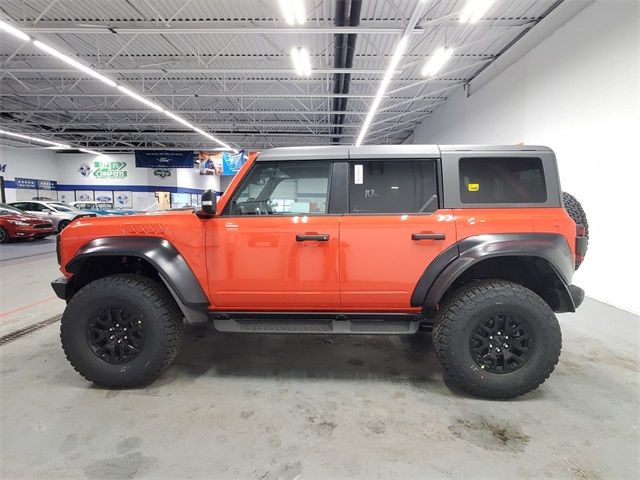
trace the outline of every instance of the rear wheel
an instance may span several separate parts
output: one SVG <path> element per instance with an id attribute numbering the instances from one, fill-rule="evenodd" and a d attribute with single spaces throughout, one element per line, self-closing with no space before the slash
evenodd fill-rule
<path id="1" fill-rule="evenodd" d="M 154 280 L 139 275 L 117 274 L 93 281 L 76 293 L 70 301 L 63 315 L 61 325 L 61 338 L 63 350 L 73 367 L 87 380 L 106 387 L 135 387 L 151 383 L 174 359 L 181 344 L 183 329 L 182 314 L 166 288 Z"/>
<path id="2" fill-rule="evenodd" d="M 8 233 L 4 228 L 0 226 L 0 244 L 8 243 L 11 239 Z"/>
<path id="3" fill-rule="evenodd" d="M 470 283 L 451 295 L 439 311 L 435 320 L 434 343 L 437 356 L 443 368 L 445 376 L 454 387 L 479 397 L 490 398 L 513 398 L 534 390 L 548 378 L 558 361 L 561 348 L 561 332 L 555 315 L 543 299 L 530 290 L 516 283 L 499 280 L 483 280 Z"/>

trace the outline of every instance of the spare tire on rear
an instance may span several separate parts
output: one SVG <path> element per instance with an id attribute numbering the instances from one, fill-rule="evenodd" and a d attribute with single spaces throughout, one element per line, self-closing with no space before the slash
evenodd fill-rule
<path id="1" fill-rule="evenodd" d="M 573 196 L 567 192 L 563 192 L 563 201 L 564 207 L 567 212 L 577 225 L 582 225 L 585 231 L 585 235 L 588 245 L 589 233 L 589 228 L 586 214 L 582 206 L 578 200 Z M 576 266 L 576 270 L 579 268 L 579 262 Z M 585 252 L 586 255 L 586 249 Z"/>

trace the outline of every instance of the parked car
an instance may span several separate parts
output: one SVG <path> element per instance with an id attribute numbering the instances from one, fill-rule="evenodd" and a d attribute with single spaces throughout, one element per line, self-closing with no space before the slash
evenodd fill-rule
<path id="1" fill-rule="evenodd" d="M 31 201 L 13 202 L 9 204 L 30 214 L 50 220 L 54 225 L 57 231 L 60 232 L 70 223 L 77 218 L 96 217 L 96 213 L 89 213 L 69 206 L 60 202 L 50 201 L 43 201 L 29 200 Z"/>
<path id="2" fill-rule="evenodd" d="M 209 321 L 220 332 L 352 334 L 413 334 L 422 329 L 433 329 L 434 349 L 449 384 L 479 397 L 510 398 L 525 394 L 541 385 L 553 371 L 560 357 L 561 333 L 555 312 L 573 312 L 583 303 L 584 291 L 571 283 L 573 275 L 585 256 L 588 238 L 587 218 L 576 199 L 561 192 L 555 153 L 543 146 L 485 146 L 384 145 L 386 146 L 278 148 L 263 152 L 243 166 L 218 202 L 213 191 L 203 193 L 201 210 L 165 212 L 138 217 L 132 226 L 115 217 L 87 221 L 59 235 L 58 258 L 63 276 L 52 283 L 55 293 L 68 302 L 61 323 L 61 344 L 71 364 L 83 377 L 106 387 L 129 387 L 147 384 L 175 359 L 182 337 L 184 317 L 189 324 Z"/>
<path id="3" fill-rule="evenodd" d="M 98 215 L 129 215 L 137 213 L 132 210 L 118 209 L 114 207 L 113 203 L 98 201 L 75 201 L 69 203 L 70 206 L 77 209 L 94 213 Z"/>
<path id="4" fill-rule="evenodd" d="M 30 238 L 39 239 L 44 238 L 55 233 L 55 228 L 53 224 L 50 220 L 37 217 L 6 204 L 0 204 L 0 243 L 7 243 L 13 239 Z"/>

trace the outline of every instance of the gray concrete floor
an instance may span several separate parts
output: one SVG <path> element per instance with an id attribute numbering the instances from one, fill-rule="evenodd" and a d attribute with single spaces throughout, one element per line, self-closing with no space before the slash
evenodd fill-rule
<path id="1" fill-rule="evenodd" d="M 428 336 L 398 337 L 303 336 L 218 334 L 206 328 L 188 328 L 182 349 L 174 365 L 149 388 L 120 391 L 94 387 L 77 375 L 67 363 L 59 344 L 57 323 L 0 347 L 0 478 L 225 478 L 286 479 L 353 478 L 370 479 L 493 478 L 634 479 L 640 477 L 640 382 L 638 373 L 640 318 L 588 298 L 578 314 L 560 316 L 565 343 L 560 363 L 552 377 L 540 389 L 520 399 L 506 402 L 477 400 L 450 391 L 444 383 Z M 9 276 L 18 283 L 22 275 L 50 279 L 56 275 L 55 259 L 28 257 L 19 264 L 1 264 L 3 293 Z M 10 295 L 13 308 L 32 297 L 17 287 Z M 38 282 L 38 297 L 50 295 Z"/>

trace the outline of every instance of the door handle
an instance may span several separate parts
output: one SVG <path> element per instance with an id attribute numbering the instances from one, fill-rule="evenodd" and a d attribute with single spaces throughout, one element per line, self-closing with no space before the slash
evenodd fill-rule
<path id="1" fill-rule="evenodd" d="M 330 235 L 328 234 L 296 234 L 296 242 L 311 241 L 329 241 Z"/>
<path id="2" fill-rule="evenodd" d="M 413 233 L 412 236 L 412 240 L 416 241 L 423 240 L 444 240 L 447 236 L 443 233 Z"/>

